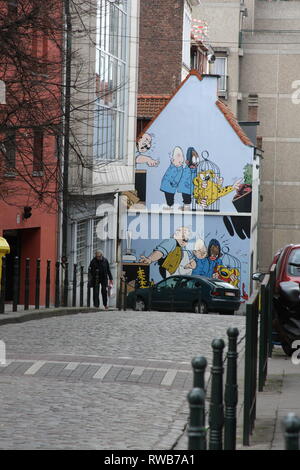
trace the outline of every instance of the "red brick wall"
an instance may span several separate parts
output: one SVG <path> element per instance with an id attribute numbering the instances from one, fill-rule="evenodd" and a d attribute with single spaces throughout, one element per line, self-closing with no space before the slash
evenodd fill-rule
<path id="1" fill-rule="evenodd" d="M 139 68 L 139 94 L 167 94 L 171 92 L 180 84 L 181 80 L 182 48 L 183 16 L 184 0 L 141 0 L 140 29 Z"/>

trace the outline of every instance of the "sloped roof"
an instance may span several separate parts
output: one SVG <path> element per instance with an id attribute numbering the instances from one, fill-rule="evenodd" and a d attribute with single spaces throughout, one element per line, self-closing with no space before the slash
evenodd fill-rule
<path id="1" fill-rule="evenodd" d="M 142 94 L 138 95 L 137 104 L 137 116 L 140 118 L 152 118 L 170 101 L 171 95 L 146 95 Z"/>
<path id="2" fill-rule="evenodd" d="M 209 75 L 200 75 L 198 71 L 192 70 L 186 78 L 181 83 L 175 91 L 170 95 L 138 95 L 138 108 L 137 117 L 152 118 L 148 125 L 145 128 L 142 133 L 144 133 L 151 125 L 171 100 L 178 92 L 188 79 L 193 75 L 197 77 L 201 82 L 204 76 L 211 76 Z M 243 143 L 248 146 L 254 147 L 254 145 L 245 133 L 239 124 L 234 114 L 227 105 L 222 102 L 221 100 L 217 99 L 216 104 L 217 106 L 233 129 Z"/>
<path id="3" fill-rule="evenodd" d="M 216 100 L 216 104 L 227 120 L 236 133 L 245 145 L 252 146 L 254 146 L 239 124 L 235 116 L 228 106 L 220 100 Z"/>

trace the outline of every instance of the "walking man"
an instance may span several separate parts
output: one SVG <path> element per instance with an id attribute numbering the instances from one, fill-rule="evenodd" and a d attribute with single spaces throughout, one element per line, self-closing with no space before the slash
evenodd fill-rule
<path id="1" fill-rule="evenodd" d="M 107 302 L 107 298 L 108 280 L 109 278 L 109 285 L 111 288 L 113 284 L 113 280 L 108 261 L 103 255 L 103 252 L 99 250 L 95 251 L 95 256 L 92 260 L 90 264 L 91 282 L 90 284 L 93 289 L 93 299 L 94 307 L 99 308 L 99 297 L 100 283 L 101 285 L 101 290 L 103 305 L 106 310 L 108 310 Z"/>

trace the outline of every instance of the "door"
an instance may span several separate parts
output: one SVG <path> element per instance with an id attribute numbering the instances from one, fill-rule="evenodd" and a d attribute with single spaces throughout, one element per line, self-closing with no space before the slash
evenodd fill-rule
<path id="1" fill-rule="evenodd" d="M 200 281 L 194 279 L 186 278 L 181 278 L 180 282 L 178 283 L 174 297 L 174 305 L 176 310 L 185 311 L 190 311 L 195 303 L 199 300 L 199 296 L 201 292 L 200 287 Z"/>
<path id="2" fill-rule="evenodd" d="M 6 301 L 13 301 L 14 265 L 14 260 L 17 255 L 20 260 L 21 252 L 21 237 L 20 230 L 6 230 L 3 232 L 3 236 L 7 241 L 10 246 L 10 253 L 6 257 Z M 20 263 L 19 265 L 19 271 L 20 269 Z"/>
<path id="3" fill-rule="evenodd" d="M 172 311 L 173 309 L 174 294 L 176 290 L 175 288 L 180 278 L 176 277 L 171 277 L 155 285 L 152 291 L 152 309 Z"/>

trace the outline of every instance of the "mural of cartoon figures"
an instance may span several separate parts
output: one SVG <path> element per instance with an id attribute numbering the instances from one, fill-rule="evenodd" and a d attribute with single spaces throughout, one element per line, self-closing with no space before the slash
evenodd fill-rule
<path id="1" fill-rule="evenodd" d="M 229 247 L 226 246 L 222 248 L 223 255 L 222 258 L 222 262 L 215 267 L 213 277 L 227 282 L 235 287 L 239 287 L 240 283 L 241 269 L 241 263 L 239 259 L 229 253 Z"/>
<path id="2" fill-rule="evenodd" d="M 165 194 L 166 202 L 168 207 L 172 207 L 174 204 L 174 198 L 183 173 L 184 157 L 182 148 L 177 146 L 173 150 L 171 158 L 171 162 L 162 179 L 160 189 Z"/>
<path id="3" fill-rule="evenodd" d="M 149 256 L 141 256 L 140 262 L 147 265 L 157 262 L 159 266 L 159 271 L 161 276 L 165 279 L 167 276 L 175 274 L 180 266 L 184 258 L 184 249 L 187 245 L 188 242 L 191 235 L 189 227 L 179 227 L 175 232 L 172 238 L 163 240 L 160 242 Z"/>
<path id="4" fill-rule="evenodd" d="M 207 254 L 207 248 L 204 241 L 200 238 L 196 240 L 193 252 L 193 257 L 185 267 L 185 269 L 190 269 L 193 271 L 196 269 L 197 265 L 197 261 L 206 258 Z"/>
<path id="5" fill-rule="evenodd" d="M 240 179 L 230 186 L 223 186 L 223 178 L 221 177 L 219 168 L 204 156 L 206 154 L 208 157 L 208 152 L 202 152 L 204 162 L 200 164 L 198 175 L 193 179 L 194 189 L 193 195 L 197 203 L 204 208 L 208 208 L 216 203 L 221 198 L 239 188 L 241 180 Z M 215 206 L 212 210 L 219 210 L 219 208 Z"/>
<path id="6" fill-rule="evenodd" d="M 159 160 L 156 160 L 146 154 L 151 148 L 152 142 L 152 138 L 150 134 L 146 133 L 140 137 L 140 138 L 137 143 L 136 163 L 141 164 L 145 163 L 149 166 L 158 166 L 159 164 Z"/>
<path id="7" fill-rule="evenodd" d="M 182 193 L 183 203 L 183 210 L 190 208 L 191 201 L 194 188 L 193 180 L 197 175 L 197 168 L 200 162 L 200 157 L 196 151 L 193 147 L 189 147 L 187 151 L 186 160 L 186 165 L 183 169 L 182 176 L 178 185 L 177 190 L 180 193 Z"/>
<path id="8" fill-rule="evenodd" d="M 203 240 L 202 242 L 203 244 L 201 249 L 201 242 L 198 240 L 197 250 L 195 250 L 195 256 L 189 265 L 193 269 L 192 274 L 195 275 L 200 275 L 212 278 L 217 265 L 222 264 L 221 255 L 222 255 L 219 241 L 215 239 L 211 239 L 208 246 L 206 256 L 205 253 L 206 248 Z"/>

